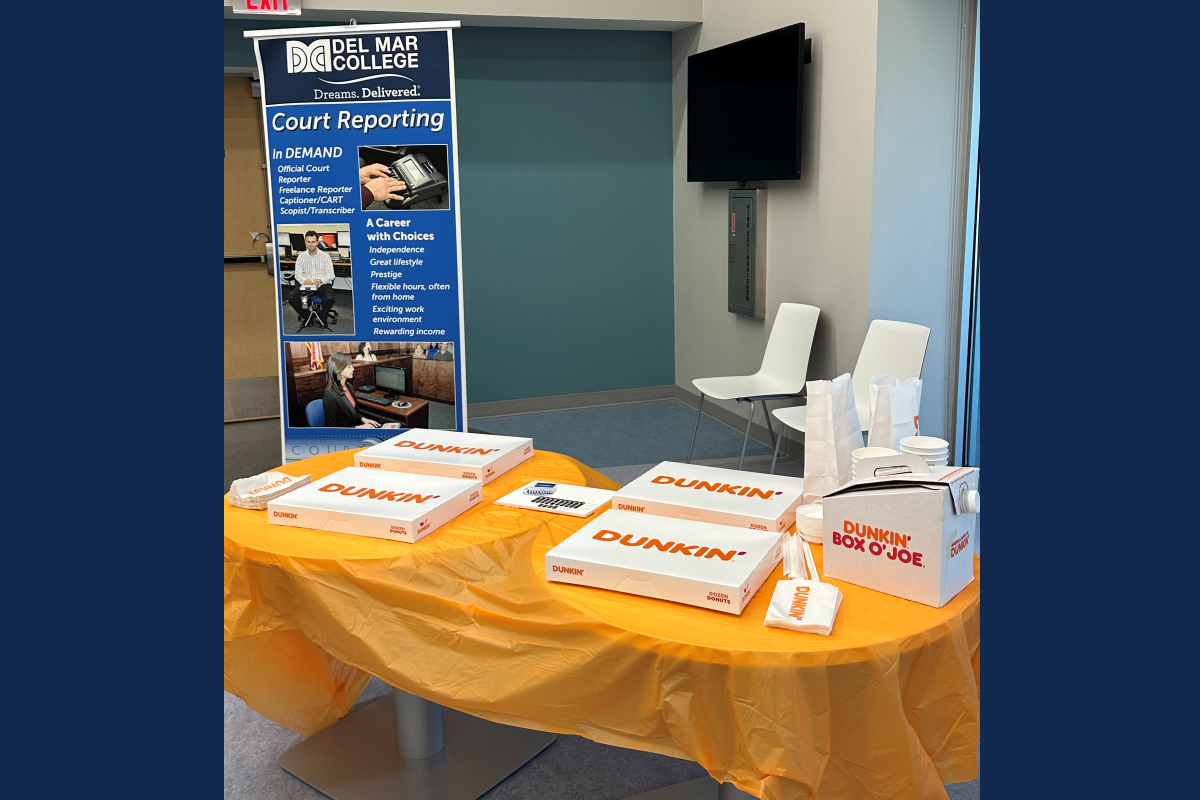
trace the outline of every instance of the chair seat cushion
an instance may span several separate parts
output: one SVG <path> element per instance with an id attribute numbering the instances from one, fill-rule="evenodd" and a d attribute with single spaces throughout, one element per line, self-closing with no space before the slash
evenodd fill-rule
<path id="1" fill-rule="evenodd" d="M 803 382 L 798 386 L 788 385 L 774 378 L 757 375 L 718 377 L 696 379 L 692 381 L 694 386 L 707 397 L 722 400 L 775 395 L 788 395 L 799 394 L 803 387 Z"/>
<path id="2" fill-rule="evenodd" d="M 806 429 L 806 420 L 807 406 L 794 406 L 772 410 L 772 415 L 779 421 L 793 430 L 804 432 Z"/>

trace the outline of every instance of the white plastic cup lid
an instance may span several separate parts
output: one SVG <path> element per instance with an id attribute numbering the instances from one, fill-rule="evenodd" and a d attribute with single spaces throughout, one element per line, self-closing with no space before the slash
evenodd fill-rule
<path id="1" fill-rule="evenodd" d="M 929 451 L 934 450 L 948 449 L 949 443 L 945 440 L 940 438 L 927 436 L 914 436 L 901 439 L 901 447 L 906 445 L 912 448 Z"/>
<path id="2" fill-rule="evenodd" d="M 889 448 L 877 447 L 862 447 L 852 451 L 852 458 L 857 461 L 866 458 L 884 457 L 898 455 L 897 451 Z"/>

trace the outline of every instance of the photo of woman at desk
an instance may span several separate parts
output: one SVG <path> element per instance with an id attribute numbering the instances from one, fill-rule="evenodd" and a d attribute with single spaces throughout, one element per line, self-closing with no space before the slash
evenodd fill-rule
<path id="1" fill-rule="evenodd" d="M 362 416 L 358 408 L 353 386 L 350 382 L 354 373 L 353 363 L 350 356 L 342 351 L 329 354 L 326 364 L 326 388 L 322 400 L 326 427 L 379 428 L 380 423 Z"/>
<path id="2" fill-rule="evenodd" d="M 424 358 L 431 348 L 437 353 L 440 346 L 426 342 L 320 340 L 322 341 L 285 341 L 281 368 L 286 395 L 288 427 L 368 427 L 377 422 L 382 427 L 453 429 L 457 426 L 455 361 Z"/>

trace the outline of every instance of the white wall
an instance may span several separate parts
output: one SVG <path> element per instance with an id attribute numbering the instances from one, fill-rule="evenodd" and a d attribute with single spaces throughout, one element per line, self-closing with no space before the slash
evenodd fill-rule
<path id="1" fill-rule="evenodd" d="M 673 30 L 702 21 L 703 0 L 541 0 L 406 0 L 402 3 L 392 0 L 304 0 L 301 16 L 273 17 L 288 20 L 310 20 L 316 22 L 348 22 L 352 17 L 361 24 L 404 21 L 459 20 L 466 26 L 529 27 L 641 30 Z M 232 0 L 223 0 L 225 18 L 232 18 Z M 237 19 L 270 19 L 262 15 L 238 14 Z"/>
<path id="2" fill-rule="evenodd" d="M 870 319 L 887 318 L 920 323 L 932 328 L 923 375 L 922 430 L 933 435 L 946 436 L 946 405 L 954 390 L 946 383 L 957 371 L 952 357 L 959 295 L 951 270 L 962 265 L 960 217 L 966 194 L 963 163 L 963 100 L 968 83 L 973 0 L 867 0 L 736 3 L 729 0 L 705 0 L 703 24 L 673 32 L 675 314 L 676 385 L 694 394 L 692 378 L 752 373 L 758 366 L 779 303 L 806 303 L 822 309 L 809 366 L 809 379 L 830 379 L 854 368 Z M 730 183 L 687 183 L 686 56 L 801 21 L 813 43 L 813 61 L 804 71 L 802 179 L 751 183 L 749 188 L 768 187 L 767 320 L 752 321 L 727 312 L 725 216 Z M 746 419 L 747 406 L 727 402 L 717 417 Z"/>
<path id="3" fill-rule="evenodd" d="M 953 439 L 954 427 L 948 407 L 956 397 L 957 360 L 955 343 L 961 311 L 962 238 L 958 228 L 969 193 L 965 165 L 968 158 L 970 110 L 964 103 L 967 59 L 974 39 L 969 0 L 879 0 L 878 55 L 875 113 L 869 313 L 871 318 L 888 318 L 924 324 L 932 329 L 924 363 L 921 420 L 922 433 Z"/>
<path id="4" fill-rule="evenodd" d="M 853 369 L 868 323 L 874 111 L 876 94 L 876 40 L 877 0 L 734 3 L 729 0 L 705 0 L 704 24 L 673 32 L 675 314 L 676 384 L 694 393 L 692 378 L 753 373 L 758 367 L 778 305 L 783 302 L 806 303 L 822 309 L 809 367 L 809 379 L 830 378 Z M 688 183 L 686 179 L 686 56 L 802 21 L 813 42 L 813 63 L 804 68 L 802 179 L 795 181 L 750 182 L 748 187 L 768 187 L 766 299 L 768 311 L 766 321 L 750 320 L 728 312 L 725 225 L 728 192 L 737 183 Z M 746 406 L 722 403 L 745 418 Z"/>

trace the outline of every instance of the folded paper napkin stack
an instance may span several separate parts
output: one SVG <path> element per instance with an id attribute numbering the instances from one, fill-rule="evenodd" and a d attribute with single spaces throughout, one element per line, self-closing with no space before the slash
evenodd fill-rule
<path id="1" fill-rule="evenodd" d="M 268 502 L 309 483 L 311 479 L 309 475 L 297 477 L 273 471 L 250 477 L 233 481 L 228 496 L 232 505 L 241 508 L 253 510 L 262 510 L 267 508 Z"/>
<path id="2" fill-rule="evenodd" d="M 785 573 L 796 579 L 790 580 L 781 580 L 777 583 L 768 608 L 764 625 L 828 636 L 831 632 L 842 598 L 840 590 L 831 584 L 820 581 L 810 547 L 807 542 L 801 542 L 799 535 L 789 535 L 789 545 L 798 542 L 803 546 L 803 556 L 797 556 L 794 551 L 799 548 L 792 546 L 784 546 Z"/>

